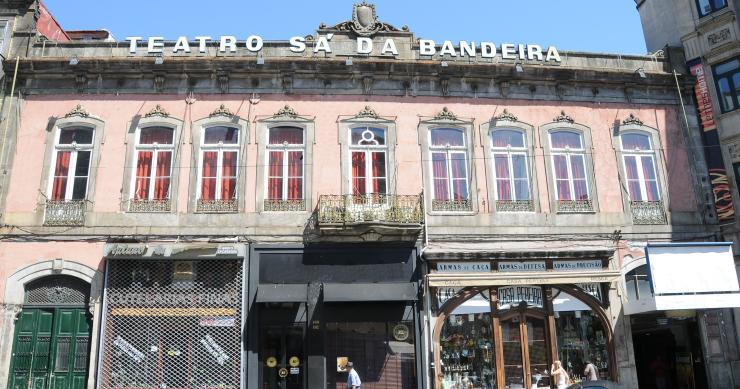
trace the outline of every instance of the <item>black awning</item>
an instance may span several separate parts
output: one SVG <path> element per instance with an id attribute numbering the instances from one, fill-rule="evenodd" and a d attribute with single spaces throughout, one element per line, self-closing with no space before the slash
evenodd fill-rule
<path id="1" fill-rule="evenodd" d="M 413 282 L 408 283 L 356 283 L 350 284 L 328 283 L 324 284 L 324 302 L 330 302 L 372 301 L 417 301 L 418 293 L 417 283 Z"/>
<path id="2" fill-rule="evenodd" d="M 260 284 L 257 291 L 256 301 L 264 303 L 278 303 L 283 302 L 287 303 L 292 302 L 305 302 L 307 299 L 307 284 Z"/>

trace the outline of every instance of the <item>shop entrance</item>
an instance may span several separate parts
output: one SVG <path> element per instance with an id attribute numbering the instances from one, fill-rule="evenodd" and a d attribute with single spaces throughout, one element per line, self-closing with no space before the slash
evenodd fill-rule
<path id="1" fill-rule="evenodd" d="M 15 389 L 81 389 L 87 387 L 87 382 L 91 327 L 85 306 L 89 285 L 72 277 L 55 277 L 42 279 L 29 284 L 26 289 L 24 306 L 16 322 L 8 387 Z"/>
<path id="2" fill-rule="evenodd" d="M 546 373 L 549 368 L 547 341 L 545 321 L 545 314 L 534 310 L 521 309 L 514 312 L 510 312 L 502 316 L 501 326 L 503 353 L 503 364 L 506 389 L 541 387 L 549 387 L 549 378 Z"/>
<path id="3" fill-rule="evenodd" d="M 277 325 L 267 326 L 262 329 L 261 340 L 261 353 L 263 365 L 262 374 L 262 389 L 300 389 L 304 387 L 304 357 L 303 353 L 304 337 L 304 330 L 302 325 L 292 324 L 290 325 Z"/>

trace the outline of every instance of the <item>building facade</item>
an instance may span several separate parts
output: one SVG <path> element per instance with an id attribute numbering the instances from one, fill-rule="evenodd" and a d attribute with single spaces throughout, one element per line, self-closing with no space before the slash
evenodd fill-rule
<path id="1" fill-rule="evenodd" d="M 374 4 L 356 3 L 349 20 L 330 26 L 321 24 L 313 35 L 268 43 L 259 37 L 181 38 L 131 37 L 124 40 L 52 40 L 35 30 L 12 29 L 6 72 L 4 159 L 0 253 L 0 381 L 9 387 L 102 388 L 340 388 L 345 386 L 347 362 L 353 362 L 367 388 L 503 388 L 550 387 L 549 366 L 558 359 L 576 380 L 590 360 L 601 378 L 631 389 L 641 384 L 643 361 L 691 354 L 680 371 L 691 371 L 695 386 L 719 388 L 714 372 L 727 362 L 702 358 L 726 349 L 736 337 L 735 322 L 720 308 L 737 305 L 737 278 L 734 271 L 702 274 L 695 261 L 725 260 L 711 196 L 693 91 L 694 77 L 673 73 L 686 67 L 680 52 L 649 56 L 564 52 L 535 45 L 477 42 L 432 42 L 379 20 Z M 669 255 L 669 261 L 689 258 L 685 268 L 718 285 L 694 302 L 680 290 L 659 294 L 658 264 Z M 695 336 L 674 339 L 671 350 L 636 349 L 635 337 L 658 325 L 674 326 Z M 36 4 L 19 2 L 12 24 L 37 26 Z M 628 315 L 662 304 L 641 322 Z"/>

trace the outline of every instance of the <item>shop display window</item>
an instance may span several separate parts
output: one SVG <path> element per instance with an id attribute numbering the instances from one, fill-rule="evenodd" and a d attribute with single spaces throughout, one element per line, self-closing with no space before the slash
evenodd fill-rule
<path id="1" fill-rule="evenodd" d="M 440 367 L 443 378 L 443 389 L 470 389 L 474 388 L 491 389 L 496 388 L 495 352 L 492 332 L 490 303 L 488 293 L 484 292 L 468 300 L 455 309 L 448 317 L 440 334 Z"/>

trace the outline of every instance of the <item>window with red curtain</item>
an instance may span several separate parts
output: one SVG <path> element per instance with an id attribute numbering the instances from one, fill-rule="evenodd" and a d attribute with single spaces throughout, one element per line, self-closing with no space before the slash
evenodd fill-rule
<path id="1" fill-rule="evenodd" d="M 58 130 L 54 153 L 54 164 L 52 168 L 53 177 L 50 183 L 49 198 L 56 201 L 69 200 L 82 200 L 86 199 L 94 134 L 94 129 L 85 127 L 67 127 Z"/>
<path id="2" fill-rule="evenodd" d="M 650 136 L 646 134 L 636 133 L 627 133 L 620 135 L 625 178 L 631 202 L 632 201 L 660 201 L 660 194 L 655 163 L 655 156 Z"/>
<path id="3" fill-rule="evenodd" d="M 235 199 L 237 195 L 236 189 L 237 183 L 239 144 L 239 134 L 237 128 L 222 126 L 214 126 L 203 129 L 203 137 L 201 148 L 200 191 L 199 198 L 206 201 Z"/>
<path id="4" fill-rule="evenodd" d="M 588 200 L 590 197 L 586 167 L 586 159 L 582 136 L 580 133 L 564 130 L 550 132 L 550 149 L 553 168 L 553 173 L 555 180 L 555 189 L 558 200 Z"/>
<path id="5" fill-rule="evenodd" d="M 174 128 L 154 126 L 150 127 L 140 128 L 136 144 L 136 160 L 134 177 L 133 200 L 169 200 L 174 148 Z"/>
<path id="6" fill-rule="evenodd" d="M 518 130 L 506 129 L 495 129 L 491 132 L 493 171 L 496 185 L 495 192 L 497 200 L 530 200 L 530 190 L 528 160 L 528 152 L 524 133 Z"/>
<path id="7" fill-rule="evenodd" d="M 430 144 L 433 187 L 434 200 L 453 201 L 469 200 L 469 189 L 467 152 L 464 132 L 460 129 L 448 128 L 435 128 L 430 131 Z"/>
<path id="8" fill-rule="evenodd" d="M 267 179 L 266 196 L 267 200 L 304 200 L 304 151 L 305 145 L 303 128 L 286 126 L 269 128 L 266 161 Z"/>
<path id="9" fill-rule="evenodd" d="M 351 185 L 352 195 L 361 196 L 383 194 L 387 194 L 387 154 L 386 135 L 385 130 L 379 128 L 367 127 L 357 127 L 349 130 L 351 141 L 350 147 L 351 169 Z"/>

